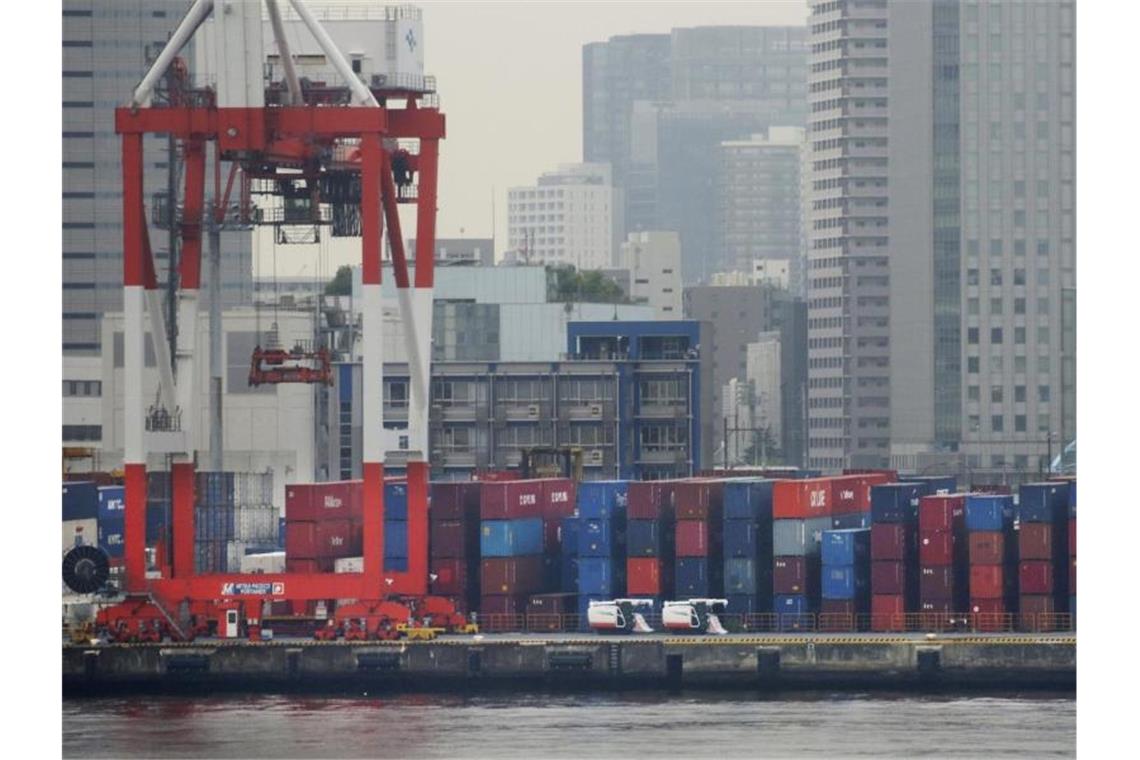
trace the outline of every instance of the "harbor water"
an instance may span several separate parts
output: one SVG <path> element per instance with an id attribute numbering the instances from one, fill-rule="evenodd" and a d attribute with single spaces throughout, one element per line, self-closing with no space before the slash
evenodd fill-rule
<path id="1" fill-rule="evenodd" d="M 143 696 L 65 700 L 63 704 L 63 756 L 76 758 L 181 757 L 254 758 L 395 757 L 619 757 L 644 758 L 678 754 L 691 757 L 902 758 L 1036 758 L 1076 756 L 1076 695 L 1033 692 L 1000 694 L 921 695 L 910 693 L 792 693 L 770 694 L 695 692 L 678 693 L 533 694 L 300 696 L 294 695 L 201 697 Z"/>

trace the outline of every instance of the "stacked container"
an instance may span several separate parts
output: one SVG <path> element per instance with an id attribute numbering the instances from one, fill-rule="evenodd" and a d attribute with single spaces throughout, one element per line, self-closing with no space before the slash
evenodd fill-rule
<path id="1" fill-rule="evenodd" d="M 694 478 L 678 481 L 673 484 L 673 497 L 675 524 L 674 594 L 676 599 L 719 597 L 723 595 L 723 491 L 724 481 Z"/>
<path id="2" fill-rule="evenodd" d="M 965 495 L 929 495 L 921 498 L 919 504 L 919 559 L 920 569 L 919 592 L 920 612 L 947 616 L 966 610 L 968 605 L 968 544 L 965 526 Z"/>
<path id="3" fill-rule="evenodd" d="M 480 567 L 479 562 L 480 524 L 479 520 L 480 484 L 471 482 L 439 482 L 431 484 L 429 543 L 430 566 L 432 575 L 431 590 L 433 594 L 448 597 L 460 611 L 466 612 L 475 609 L 479 602 Z"/>
<path id="4" fill-rule="evenodd" d="M 195 539 L 195 568 L 197 573 L 224 573 L 228 571 L 227 549 L 234 536 L 234 487 L 233 472 L 197 472 L 195 476 L 195 513 L 194 517 Z"/>
<path id="5" fill-rule="evenodd" d="M 985 494 L 967 496 L 965 502 L 965 517 L 968 546 L 969 580 L 969 611 L 978 616 L 974 623 L 980 630 L 1000 630 L 1004 627 L 999 616 L 1016 611 L 1016 549 L 1013 531 L 1013 497 L 1008 495 Z"/>
<path id="6" fill-rule="evenodd" d="M 98 547 L 106 553 L 109 558 L 113 575 L 122 568 L 124 555 L 125 490 L 123 486 L 105 486 L 98 488 L 98 512 L 97 517 Z"/>
<path id="7" fill-rule="evenodd" d="M 869 613 L 871 596 L 870 577 L 870 528 L 824 530 L 822 534 L 821 553 L 821 629 L 851 630 L 859 617 Z"/>
<path id="8" fill-rule="evenodd" d="M 671 594 L 675 586 L 675 568 L 676 560 L 673 491 L 677 481 L 635 481 L 628 484 L 626 564 L 627 591 L 632 597 L 660 599 Z"/>
<path id="9" fill-rule="evenodd" d="M 724 584 L 728 613 L 744 615 L 767 612 L 772 609 L 772 494 L 774 481 L 757 478 L 742 478 L 725 481 L 723 491 L 724 524 L 723 528 Z"/>
<path id="10" fill-rule="evenodd" d="M 871 512 L 872 516 L 871 539 L 871 629 L 876 631 L 897 630 L 904 619 L 903 614 L 918 607 L 918 574 L 917 551 L 918 507 L 920 498 L 929 492 L 929 486 L 924 483 L 902 482 L 876 485 L 871 487 Z"/>
<path id="11" fill-rule="evenodd" d="M 540 510 L 543 518 L 544 546 L 544 571 L 543 588 L 554 592 L 561 591 L 570 592 L 575 590 L 573 586 L 567 588 L 562 585 L 563 556 L 562 537 L 563 520 L 574 516 L 577 508 L 577 486 L 573 480 L 564 478 L 543 479 L 542 501 Z"/>
<path id="12" fill-rule="evenodd" d="M 1068 543 L 1069 499 L 1069 482 L 1051 481 L 1042 483 L 1024 484 L 1019 488 L 1018 522 L 1019 588 L 1018 610 L 1024 618 L 1023 625 L 1027 627 L 1034 622 L 1042 631 L 1055 627 L 1055 614 L 1068 612 L 1071 558 Z"/>
<path id="13" fill-rule="evenodd" d="M 1069 579 L 1069 610 L 1074 630 L 1076 625 L 1076 597 L 1077 593 L 1076 574 L 1076 552 L 1077 548 L 1076 525 L 1076 495 L 1077 485 L 1075 480 L 1070 482 L 1068 513 L 1069 517 L 1068 521 Z"/>
<path id="14" fill-rule="evenodd" d="M 288 572 L 305 573 L 334 572 L 336 559 L 361 556 L 363 551 L 363 481 L 356 480 L 306 484 L 286 485 L 286 534 L 285 538 L 286 566 Z"/>
<path id="15" fill-rule="evenodd" d="M 833 482 L 827 478 L 776 481 L 773 487 L 773 521 L 772 525 L 773 567 L 773 610 L 778 616 L 778 624 L 781 630 L 792 630 L 804 627 L 805 620 L 802 616 L 818 611 L 820 596 L 820 557 L 822 533 L 832 528 L 831 506 Z"/>
<path id="16" fill-rule="evenodd" d="M 588 629 L 587 612 L 590 600 L 601 600 L 624 596 L 626 592 L 627 564 L 626 560 L 628 497 L 628 481 L 595 481 L 580 483 L 578 490 L 577 518 L 578 592 L 577 610 L 581 629 Z"/>
<path id="17" fill-rule="evenodd" d="M 832 486 L 832 496 L 830 508 L 833 528 L 840 529 L 870 528 L 871 524 L 870 503 L 870 490 L 871 486 L 894 482 L 894 475 L 890 472 L 870 472 L 868 473 L 851 473 L 831 478 Z"/>
<path id="18" fill-rule="evenodd" d="M 545 590 L 544 528 L 542 516 L 544 493 L 543 480 L 482 481 L 480 493 L 480 556 L 480 602 L 479 611 L 482 615 L 497 614 L 525 614 L 528 596 Z"/>

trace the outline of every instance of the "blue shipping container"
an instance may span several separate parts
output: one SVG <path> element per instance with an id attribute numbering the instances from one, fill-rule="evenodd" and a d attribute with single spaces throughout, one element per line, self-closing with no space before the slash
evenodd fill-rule
<path id="1" fill-rule="evenodd" d="M 832 530 L 824 531 L 822 535 L 821 561 L 823 565 L 852 565 L 863 561 L 870 556 L 870 529 L 848 529 L 846 530 Z"/>
<path id="2" fill-rule="evenodd" d="M 610 481 L 583 481 L 578 484 L 577 493 L 578 516 L 585 519 L 600 519 L 624 518 L 627 508 L 628 481 L 622 480 Z"/>
<path id="3" fill-rule="evenodd" d="M 772 498 L 773 480 L 767 479 L 727 480 L 723 487 L 723 499 L 724 519 L 729 520 L 751 520 L 770 521 L 772 517 Z"/>
<path id="4" fill-rule="evenodd" d="M 125 515 L 125 495 L 123 486 L 107 486 L 98 488 L 98 520 L 121 518 Z"/>
<path id="5" fill-rule="evenodd" d="M 724 556 L 728 558 L 756 558 L 759 552 L 761 531 L 760 524 L 751 520 L 726 520 L 724 524 L 723 544 Z M 771 535 L 770 529 L 767 533 Z"/>
<path id="6" fill-rule="evenodd" d="M 481 522 L 480 548 L 482 557 L 502 557 L 536 555 L 543 553 L 543 524 L 541 518 L 523 518 L 512 520 L 486 520 Z"/>
<path id="7" fill-rule="evenodd" d="M 956 477 L 952 476 L 942 476 L 900 475 L 899 482 L 910 482 L 926 484 L 929 488 L 928 494 L 951 493 L 956 493 L 957 489 Z"/>
<path id="8" fill-rule="evenodd" d="M 656 520 L 630 520 L 626 523 L 627 529 L 626 537 L 627 545 L 627 556 L 632 558 L 651 557 L 660 557 L 664 555 L 663 538 L 664 528 L 663 524 Z"/>
<path id="9" fill-rule="evenodd" d="M 407 557 L 395 557 L 385 556 L 383 563 L 383 569 L 388 571 L 397 572 L 406 572 L 408 568 L 408 563 L 409 561 Z"/>
<path id="10" fill-rule="evenodd" d="M 801 615 L 805 615 L 811 612 L 812 608 L 808 597 L 804 595 L 776 595 L 773 600 L 773 612 L 783 616 L 787 615 L 792 616 Z"/>
<path id="11" fill-rule="evenodd" d="M 968 495 L 965 500 L 965 515 L 966 527 L 968 531 L 1000 531 L 1008 528 L 1012 525 L 1013 509 L 1013 497 L 1009 495 L 1000 495 L 982 494 L 980 495 Z"/>
<path id="12" fill-rule="evenodd" d="M 714 579 L 710 577 L 713 568 L 708 558 L 678 558 L 675 563 L 675 585 L 677 598 L 696 597 L 707 596 L 714 591 Z"/>
<path id="13" fill-rule="evenodd" d="M 870 513 L 851 513 L 832 516 L 832 525 L 833 529 L 847 529 L 870 528 L 872 523 L 872 518 Z"/>
<path id="14" fill-rule="evenodd" d="M 169 538 L 168 526 L 170 525 L 170 503 L 163 501 L 148 501 L 146 508 L 146 542 L 150 544 L 156 541 Z"/>
<path id="15" fill-rule="evenodd" d="M 408 508 L 407 487 L 405 483 L 384 483 L 384 512 L 385 520 L 408 520 Z"/>
<path id="16" fill-rule="evenodd" d="M 563 555 L 560 560 L 559 575 L 559 582 L 558 586 L 559 590 L 566 592 L 578 591 L 578 557 L 575 556 Z"/>
<path id="17" fill-rule="evenodd" d="M 577 556 L 579 547 L 579 520 L 575 517 L 567 517 L 562 519 L 560 527 L 560 542 L 561 554 L 564 556 Z"/>
<path id="18" fill-rule="evenodd" d="M 759 593 L 757 567 L 757 559 L 725 559 L 724 564 L 724 585 L 726 594 L 743 594 L 754 595 Z"/>
<path id="19" fill-rule="evenodd" d="M 1019 490 L 1018 519 L 1023 522 L 1052 523 L 1063 521 L 1067 517 L 1069 500 L 1069 484 L 1062 482 L 1047 482 L 1043 483 L 1022 484 Z"/>
<path id="20" fill-rule="evenodd" d="M 873 485 L 871 489 L 871 515 L 874 523 L 904 523 L 917 521 L 919 498 L 932 492 L 928 483 L 896 483 Z"/>
<path id="21" fill-rule="evenodd" d="M 822 569 L 821 588 L 821 598 L 832 600 L 849 600 L 863 597 L 869 593 L 869 566 L 837 565 L 824 565 Z"/>
<path id="22" fill-rule="evenodd" d="M 794 519 L 773 520 L 773 536 L 772 551 L 775 556 L 810 556 L 819 554 L 823 530 L 831 530 L 831 517 L 823 517 L 806 520 Z"/>
<path id="23" fill-rule="evenodd" d="M 593 557 L 579 557 L 578 562 L 578 591 L 582 594 L 595 594 L 611 596 L 623 592 L 624 561 Z"/>
<path id="24" fill-rule="evenodd" d="M 401 558 L 406 560 L 408 556 L 408 523 L 404 520 L 392 520 L 384 519 L 384 558 Z"/>
<path id="25" fill-rule="evenodd" d="M 617 521 L 610 519 L 590 519 L 580 518 L 578 525 L 578 555 L 584 557 L 614 557 L 623 555 L 624 533 L 619 532 Z"/>
<path id="26" fill-rule="evenodd" d="M 66 521 L 82 519 L 92 519 L 98 517 L 99 505 L 98 489 L 94 482 L 84 481 L 70 481 L 62 484 L 62 520 Z"/>
<path id="27" fill-rule="evenodd" d="M 761 597 L 754 595 L 730 594 L 726 594 L 727 603 L 726 612 L 730 614 L 748 615 L 753 614 L 768 613 L 768 609 L 761 607 L 763 601 Z"/>
<path id="28" fill-rule="evenodd" d="M 124 520 L 120 517 L 116 519 L 110 518 L 99 521 L 97 527 L 99 548 L 106 552 L 111 559 L 123 558 L 124 540 Z"/>
<path id="29" fill-rule="evenodd" d="M 1075 518 L 1077 515 L 1077 500 L 1076 502 L 1077 485 L 1076 480 L 1069 481 L 1069 514 L 1070 518 Z"/>

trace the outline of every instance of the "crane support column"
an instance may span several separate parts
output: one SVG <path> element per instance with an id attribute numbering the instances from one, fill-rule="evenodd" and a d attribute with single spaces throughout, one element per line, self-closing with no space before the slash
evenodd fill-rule
<path id="1" fill-rule="evenodd" d="M 363 577 L 366 583 L 382 578 L 384 537 L 384 467 L 385 447 L 383 423 L 383 320 L 381 286 L 381 244 L 383 229 L 381 194 L 382 145 L 379 133 L 364 133 L 361 142 L 361 189 L 363 330 L 362 405 L 363 424 L 362 459 L 364 524 L 363 539 Z M 382 599 L 385 584 L 380 580 L 379 588 L 361 588 L 363 598 Z"/>
<path id="2" fill-rule="evenodd" d="M 124 481 L 125 485 L 124 552 L 127 592 L 145 591 L 145 547 L 147 486 L 145 432 L 143 397 L 144 367 L 144 338 L 145 264 L 143 258 L 145 223 L 143 212 L 143 155 L 142 134 L 122 135 L 123 171 L 124 320 L 123 382 L 124 386 Z"/>

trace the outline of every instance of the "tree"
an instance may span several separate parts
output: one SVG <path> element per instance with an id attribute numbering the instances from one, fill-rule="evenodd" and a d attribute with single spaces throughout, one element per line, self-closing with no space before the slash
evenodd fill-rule
<path id="1" fill-rule="evenodd" d="M 585 302 L 618 303 L 626 302 L 627 298 L 618 284 L 598 271 L 577 272 L 572 266 L 547 267 L 552 301 L 560 302 L 580 301 Z"/>
<path id="2" fill-rule="evenodd" d="M 325 291 L 325 295 L 351 295 L 352 289 L 352 268 L 346 265 L 339 267 L 333 279 L 327 285 Z"/>

